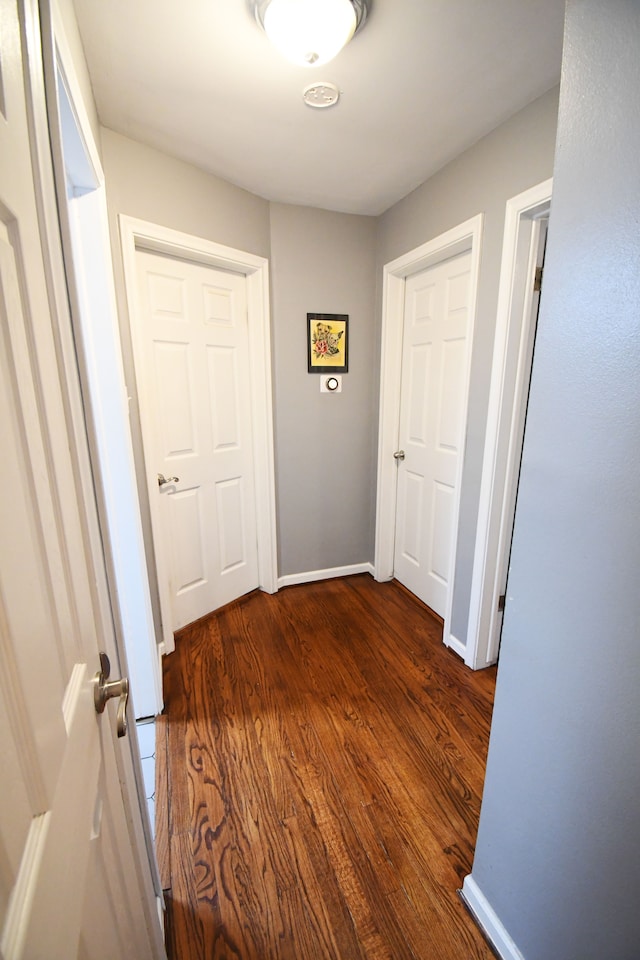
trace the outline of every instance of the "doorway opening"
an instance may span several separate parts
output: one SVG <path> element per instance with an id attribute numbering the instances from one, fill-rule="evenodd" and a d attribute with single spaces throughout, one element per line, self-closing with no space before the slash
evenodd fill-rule
<path id="1" fill-rule="evenodd" d="M 468 346 L 460 363 L 457 403 L 461 414 L 455 425 L 455 448 L 461 452 L 456 458 L 449 508 L 452 522 L 448 526 L 444 577 L 447 587 L 443 601 L 444 643 L 464 658 L 464 645 L 451 631 L 452 596 L 454 592 L 455 560 L 461 487 L 464 465 L 464 442 L 475 315 L 482 226 L 482 216 L 478 215 L 385 266 L 383 280 L 383 313 L 378 462 L 378 482 L 375 557 L 375 576 L 377 580 L 389 580 L 395 575 L 396 507 L 398 499 L 398 445 L 400 425 L 403 370 L 404 319 L 407 282 L 422 272 L 464 254 L 469 254 L 466 338 Z"/>

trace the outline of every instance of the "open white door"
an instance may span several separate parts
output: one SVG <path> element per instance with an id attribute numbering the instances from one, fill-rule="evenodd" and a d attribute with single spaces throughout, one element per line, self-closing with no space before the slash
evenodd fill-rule
<path id="1" fill-rule="evenodd" d="M 0 753 L 4 791 L 0 808 L 0 952 L 4 960 L 102 960 L 106 957 L 160 958 L 165 956 L 149 861 L 145 858 L 139 801 L 127 786 L 131 781 L 130 744 L 116 738 L 114 703 L 99 717 L 93 704 L 100 649 L 110 655 L 115 678 L 119 669 L 93 494 L 70 327 L 62 298 L 59 243 L 41 219 L 53 196 L 51 170 L 44 162 L 43 144 L 33 131 L 44 115 L 37 2 L 0 0 L 1 83 L 0 87 L 0 428 L 3 441 L 3 496 L 0 500 L 0 526 L 3 548 L 0 552 Z"/>

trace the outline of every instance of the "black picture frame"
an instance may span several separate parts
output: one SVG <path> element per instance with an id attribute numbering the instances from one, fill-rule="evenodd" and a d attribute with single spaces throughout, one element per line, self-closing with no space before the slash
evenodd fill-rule
<path id="1" fill-rule="evenodd" d="M 348 352 L 349 342 L 349 316 L 343 314 L 307 313 L 307 356 L 309 373 L 347 373 L 349 356 Z"/>

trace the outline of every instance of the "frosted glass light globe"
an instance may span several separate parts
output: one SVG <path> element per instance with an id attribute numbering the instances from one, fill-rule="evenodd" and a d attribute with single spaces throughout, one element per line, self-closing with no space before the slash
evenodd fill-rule
<path id="1" fill-rule="evenodd" d="M 264 29 L 274 46 L 290 61 L 300 66 L 314 66 L 323 64 L 334 58 L 353 36 L 357 23 L 355 10 L 350 0 L 271 0 L 263 16 Z"/>

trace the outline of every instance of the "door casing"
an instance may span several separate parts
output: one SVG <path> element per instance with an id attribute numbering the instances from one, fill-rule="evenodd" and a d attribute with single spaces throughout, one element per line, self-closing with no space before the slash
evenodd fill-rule
<path id="1" fill-rule="evenodd" d="M 135 317 L 137 297 L 136 251 L 143 250 L 239 273 L 246 277 L 249 338 L 249 359 L 252 390 L 251 401 L 256 498 L 256 513 L 259 587 L 270 594 L 277 591 L 277 553 L 271 364 L 268 262 L 265 258 L 142 220 L 120 215 L 119 221 L 127 303 L 133 338 L 135 334 Z M 168 592 L 158 578 L 158 588 L 162 621 L 164 653 L 174 650 L 174 642 Z M 147 490 L 149 512 L 152 516 L 157 506 L 157 479 L 153 465 L 147 465 L 145 484 L 139 485 Z M 140 411 L 144 429 L 144 411 Z M 145 398 L 139 396 L 142 406 Z"/>
<path id="2" fill-rule="evenodd" d="M 376 529 L 374 568 L 375 579 L 382 581 L 393 578 L 397 484 L 397 469 L 393 454 L 397 448 L 400 411 L 400 390 L 402 374 L 402 352 L 405 282 L 408 277 L 461 253 L 471 251 L 470 306 L 465 394 L 463 407 L 467 411 L 470 367 L 472 355 L 483 217 L 479 214 L 385 265 L 383 269 L 383 291 L 377 488 Z M 461 483 L 464 467 L 464 453 L 459 459 L 454 512 L 453 546 L 447 602 L 444 620 L 443 641 L 464 658 L 464 646 L 450 632 L 452 599 L 455 585 L 454 580 Z"/>
<path id="3" fill-rule="evenodd" d="M 108 532 L 105 542 L 108 575 L 119 614 L 116 625 L 125 647 L 136 718 L 158 715 L 163 709 L 161 670 L 149 590 L 126 395 L 109 238 L 104 175 L 57 5 L 52 9 L 55 46 L 53 62 L 45 64 L 52 145 L 72 317 L 79 345 L 78 357 L 87 409 L 90 448 L 97 475 L 96 491 L 102 526 Z"/>
<path id="4" fill-rule="evenodd" d="M 496 662 L 498 656 L 501 616 L 499 609 L 499 597 L 503 589 L 503 573 L 510 544 L 513 521 L 510 493 L 517 476 L 527 397 L 524 385 L 528 384 L 531 368 L 531 356 L 527 346 L 531 339 L 533 283 L 541 219 L 549 215 L 553 181 L 549 179 L 512 198 L 506 204 L 504 234 L 484 456 L 483 462 L 473 568 L 465 662 L 474 669 L 480 669 Z"/>

